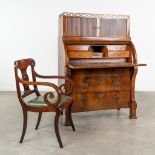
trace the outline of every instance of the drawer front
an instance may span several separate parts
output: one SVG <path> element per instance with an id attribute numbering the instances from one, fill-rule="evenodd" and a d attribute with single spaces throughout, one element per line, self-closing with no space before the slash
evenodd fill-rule
<path id="1" fill-rule="evenodd" d="M 77 93 L 81 93 L 94 92 L 111 91 L 118 91 L 122 90 L 127 91 L 125 90 L 130 90 L 130 78 L 128 77 L 120 77 L 114 76 L 112 77 L 103 77 L 87 78 L 89 77 L 82 78 L 78 78 L 73 80 L 74 82 L 74 92 Z"/>
<path id="2" fill-rule="evenodd" d="M 92 56 L 92 52 L 82 51 L 69 51 L 68 54 L 68 58 L 91 58 Z"/>
<path id="3" fill-rule="evenodd" d="M 128 68 L 115 68 L 111 69 L 107 68 L 108 69 L 89 69 L 77 70 L 73 70 L 72 72 L 72 76 L 73 78 L 86 77 L 104 77 L 108 76 L 106 77 L 113 76 L 126 76 L 130 77 L 131 75 L 131 70 Z"/>
<path id="4" fill-rule="evenodd" d="M 129 107 L 130 97 L 130 91 L 123 91 L 119 92 L 102 92 L 96 93 L 78 94 L 74 94 L 74 102 L 72 107 L 72 111 L 74 112 L 87 111 L 93 111 L 98 110 L 111 109 L 120 107 L 125 108 Z"/>
<path id="5" fill-rule="evenodd" d="M 130 69 L 128 68 L 114 68 L 112 69 L 92 69 L 91 73 L 91 77 L 100 77 L 109 76 L 107 77 L 112 76 L 130 76 L 131 72 L 130 74 Z"/>
<path id="6" fill-rule="evenodd" d="M 88 92 L 93 92 L 93 91 L 97 92 L 104 91 L 115 91 L 126 90 L 130 90 L 130 78 L 128 77 L 120 77 L 114 76 L 112 77 L 108 77 L 96 78 L 92 78 L 90 81 L 89 85 Z"/>

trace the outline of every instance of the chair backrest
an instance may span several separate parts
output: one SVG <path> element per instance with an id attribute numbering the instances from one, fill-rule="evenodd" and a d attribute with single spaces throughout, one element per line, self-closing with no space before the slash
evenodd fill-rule
<path id="1" fill-rule="evenodd" d="M 27 58 L 29 59 L 23 59 L 15 61 L 14 63 L 15 67 L 14 65 L 15 72 L 16 86 L 18 97 L 19 98 L 23 97 L 21 98 L 23 98 L 33 93 L 36 93 L 37 96 L 40 96 L 40 94 L 36 85 L 32 86 L 35 88 L 32 90 L 30 89 L 29 85 L 22 84 L 24 89 L 24 93 L 22 96 L 21 92 L 20 83 L 19 79 L 26 80 L 24 81 L 29 81 L 30 78 L 29 77 L 27 73 L 28 68 L 30 65 L 32 77 L 32 81 L 35 82 L 36 80 L 35 71 L 34 69 L 35 65 L 35 61 L 31 58 Z M 21 77 L 19 77 L 19 72 L 21 72 Z"/>

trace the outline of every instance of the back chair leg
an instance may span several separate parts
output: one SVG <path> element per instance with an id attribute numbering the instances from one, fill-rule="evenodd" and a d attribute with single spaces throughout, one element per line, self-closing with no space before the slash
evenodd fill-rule
<path id="1" fill-rule="evenodd" d="M 63 148 L 63 146 L 59 132 L 59 126 L 58 126 L 60 114 L 61 114 L 60 110 L 57 109 L 54 122 L 55 132 L 57 139 L 57 140 L 59 144 L 60 148 Z"/>
<path id="2" fill-rule="evenodd" d="M 74 123 L 73 123 L 71 111 L 72 104 L 71 103 L 68 107 L 68 113 L 70 121 L 71 127 L 72 125 L 72 130 L 75 131 Z"/>
<path id="3" fill-rule="evenodd" d="M 39 112 L 38 117 L 37 123 L 35 129 L 37 130 L 39 126 L 41 120 L 42 114 L 42 112 Z"/>
<path id="4" fill-rule="evenodd" d="M 20 139 L 19 143 L 22 143 L 26 132 L 27 126 L 27 111 L 23 109 L 23 126 L 22 135 Z"/>

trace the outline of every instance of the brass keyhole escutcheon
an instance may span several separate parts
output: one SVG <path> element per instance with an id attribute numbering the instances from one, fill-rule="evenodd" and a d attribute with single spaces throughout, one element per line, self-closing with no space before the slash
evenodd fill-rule
<path id="1" fill-rule="evenodd" d="M 98 93 L 98 97 L 102 98 L 103 96 L 104 98 L 104 93 Z"/>
<path id="2" fill-rule="evenodd" d="M 120 99 L 119 95 L 114 95 L 113 97 L 116 102 L 118 102 Z"/>
<path id="3" fill-rule="evenodd" d="M 87 96 L 83 95 L 85 96 L 82 96 L 81 101 L 84 105 L 85 104 L 88 102 Z"/>

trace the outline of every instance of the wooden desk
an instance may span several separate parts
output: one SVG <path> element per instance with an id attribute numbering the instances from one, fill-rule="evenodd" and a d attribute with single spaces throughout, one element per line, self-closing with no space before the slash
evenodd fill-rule
<path id="1" fill-rule="evenodd" d="M 123 15 L 107 15 L 75 13 L 64 13 L 60 15 L 59 22 L 59 75 L 64 75 L 64 74 L 72 79 L 74 83 L 74 89 L 73 93 L 74 101 L 72 109 L 72 112 L 81 112 L 111 109 L 130 108 L 130 118 L 133 119 L 137 118 L 136 113 L 137 104 L 135 100 L 135 80 L 139 65 L 140 66 L 145 66 L 145 64 L 138 64 L 136 50 L 130 36 L 129 20 L 129 16 Z M 67 117 L 66 124 L 70 123 L 69 122 Z M 59 84 L 63 83 L 59 79 Z"/>

